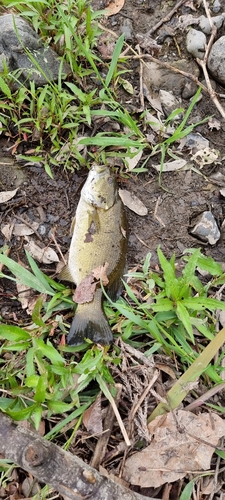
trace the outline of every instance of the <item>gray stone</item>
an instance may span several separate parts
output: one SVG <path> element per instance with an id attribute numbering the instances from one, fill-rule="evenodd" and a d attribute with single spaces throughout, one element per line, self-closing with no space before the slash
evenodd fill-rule
<path id="1" fill-rule="evenodd" d="M 221 8 L 221 5 L 219 0 L 215 0 L 212 7 L 212 10 L 215 14 L 219 12 Z"/>
<path id="2" fill-rule="evenodd" d="M 195 58 L 203 59 L 205 54 L 205 49 L 207 42 L 205 34 L 193 28 L 191 28 L 188 33 L 186 39 L 186 43 L 187 51 L 192 54 Z"/>
<path id="3" fill-rule="evenodd" d="M 159 92 L 159 96 L 162 107 L 163 110 L 166 117 L 167 117 L 176 109 L 180 108 L 181 106 L 181 100 L 175 97 L 171 91 L 160 90 Z M 175 119 L 178 120 L 182 118 L 182 114 L 178 114 Z"/>
<path id="4" fill-rule="evenodd" d="M 143 79 L 144 83 L 149 91 L 159 91 L 159 89 L 170 91 L 172 91 L 175 96 L 180 96 L 187 99 L 191 97 L 196 93 L 197 89 L 197 85 L 192 81 L 180 73 L 176 73 L 168 68 L 166 68 L 152 61 L 147 61 L 143 68 Z M 193 61 L 188 61 L 183 59 L 178 61 L 172 62 L 174 67 L 192 75 L 198 77 L 200 72 L 197 64 Z"/>
<path id="5" fill-rule="evenodd" d="M 225 36 L 222 36 L 214 43 L 211 49 L 208 59 L 208 68 L 213 78 L 223 85 L 225 85 Z"/>
<path id="6" fill-rule="evenodd" d="M 130 19 L 126 18 L 124 21 L 124 22 L 121 29 L 121 33 L 125 34 L 124 35 L 125 40 L 128 41 L 133 39 L 133 30 L 132 21 Z"/>
<path id="7" fill-rule="evenodd" d="M 207 17 L 202 15 L 199 19 L 199 26 L 203 32 L 204 33 L 208 35 L 210 34 L 212 30 L 211 29 L 210 23 Z M 224 21 L 225 17 L 225 13 L 223 13 L 219 15 L 211 18 L 211 19 L 213 23 L 216 27 L 218 29 L 221 27 Z"/>
<path id="8" fill-rule="evenodd" d="M 213 215 L 210 211 L 204 211 L 203 213 L 198 216 L 195 220 L 195 224 L 191 232 L 192 235 L 197 237 L 201 240 L 212 245 L 216 244 L 220 237 L 220 232 L 217 225 L 216 221 Z"/>
<path id="9" fill-rule="evenodd" d="M 60 61 L 56 53 L 49 47 L 45 47 L 43 43 L 28 22 L 18 15 L 7 14 L 0 16 L 0 70 L 4 60 L 6 62 L 9 71 L 20 70 L 19 79 L 23 84 L 28 84 L 30 80 L 34 81 L 36 86 L 41 86 L 48 82 L 57 80 L 60 65 Z M 63 73 L 68 75 L 69 71 L 68 65 L 64 64 Z"/>

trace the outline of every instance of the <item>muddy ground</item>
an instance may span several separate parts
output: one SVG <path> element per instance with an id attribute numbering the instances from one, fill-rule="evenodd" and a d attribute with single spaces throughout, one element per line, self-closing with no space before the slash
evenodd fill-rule
<path id="1" fill-rule="evenodd" d="M 190 121 L 195 122 L 212 115 L 220 122 L 220 130 L 210 130 L 207 122 L 197 127 L 195 131 L 200 133 L 209 140 L 210 147 L 220 151 L 220 155 L 217 163 L 198 168 L 198 172 L 190 168 L 186 170 L 161 174 L 163 189 L 159 184 L 158 174 L 152 164 L 159 162 L 151 157 L 146 164 L 147 171 L 138 175 L 132 173 L 125 175 L 118 171 L 118 180 L 120 187 L 127 189 L 141 199 L 148 210 L 148 214 L 142 217 L 127 209 L 129 229 L 128 267 L 131 268 L 143 261 L 147 253 L 151 251 L 153 264 L 157 262 L 157 250 L 158 244 L 168 258 L 174 253 L 179 257 L 186 248 L 201 247 L 204 253 L 211 256 L 219 262 L 224 262 L 225 254 L 223 222 L 225 218 L 225 199 L 219 191 L 225 186 L 224 159 L 225 155 L 224 126 L 223 120 L 207 93 L 203 93 L 201 100 L 193 110 Z M 52 237 L 52 231 L 63 254 L 67 253 L 70 242 L 70 225 L 76 209 L 81 185 L 86 177 L 86 170 L 66 171 L 61 164 L 52 169 L 54 180 L 48 176 L 41 165 L 20 166 L 10 152 L 14 139 L 1 136 L 0 147 L 0 191 L 7 191 L 19 187 L 15 196 L 9 202 L 0 204 L 0 215 L 1 227 L 23 220 L 29 224 L 38 222 L 38 235 L 32 235 L 39 245 L 44 247 L 49 245 L 58 252 Z M 123 9 L 116 15 L 109 18 L 105 23 L 106 27 L 120 34 L 125 19 L 130 19 L 132 28 L 132 38 L 128 41 L 132 46 L 136 45 L 135 34 L 140 33 L 144 35 L 169 13 L 176 2 L 155 1 L 126 0 Z M 188 14 L 196 15 L 205 14 L 203 6 L 198 6 L 190 1 L 183 4 L 169 21 L 165 22 L 152 36 L 157 42 L 158 36 L 163 49 L 157 57 L 171 63 L 179 58 L 194 59 L 186 51 L 184 39 L 186 35 L 180 30 L 173 36 L 164 36 L 165 30 L 172 29 L 177 16 Z M 192 236 L 190 232 L 194 218 L 205 210 L 211 210 L 221 232 L 220 240 L 213 246 L 203 242 Z M 0 286 L 1 318 L 12 323 L 15 319 L 15 312 L 18 320 L 24 318 L 19 302 L 10 300 L 11 295 L 15 293 L 12 283 L 4 283 Z M 133 97 L 121 92 L 121 99 L 128 108 L 136 110 L 140 107 L 139 96 L 139 73 L 140 67 L 138 61 L 130 61 L 132 72 L 129 77 L 135 90 Z M 0 247 L 7 243 L 11 249 L 10 256 L 18 261 L 24 261 L 24 237 L 12 235 L 9 241 L 0 231 Z M 41 264 L 41 269 L 54 277 L 56 265 Z M 190 160 L 190 150 L 183 149 L 183 156 Z M 216 83 L 216 91 L 221 94 L 225 93 L 224 89 Z M 182 106 L 187 109 L 190 100 L 182 100 Z M 225 1 L 221 0 L 221 11 L 225 10 Z M 218 35 L 223 34 L 224 28 L 220 28 Z M 146 108 L 150 109 L 149 103 L 145 100 Z M 141 158 L 140 166 L 148 153 Z M 105 7 L 98 2 L 97 8 Z M 204 77 L 200 73 L 199 80 Z M 171 498 L 177 498 L 175 493 Z"/>

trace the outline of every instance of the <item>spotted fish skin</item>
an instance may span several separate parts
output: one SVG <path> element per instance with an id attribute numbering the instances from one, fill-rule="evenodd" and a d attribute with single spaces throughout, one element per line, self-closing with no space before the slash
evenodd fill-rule
<path id="1" fill-rule="evenodd" d="M 106 290 L 111 299 L 116 301 L 122 290 L 122 279 L 126 265 L 127 239 L 127 221 L 124 207 L 118 193 L 116 181 L 108 166 L 102 166 L 94 165 L 90 171 L 87 179 L 82 189 L 74 221 L 72 226 L 73 230 L 72 239 L 69 252 L 68 269 L 70 277 L 77 286 L 95 269 L 108 263 L 107 276 L 109 281 Z M 68 337 L 67 341 L 69 345 L 77 345 L 83 343 L 86 338 L 103 345 L 110 345 L 113 341 L 113 334 L 103 310 L 103 292 L 98 284 L 92 301 L 78 304 Z"/>

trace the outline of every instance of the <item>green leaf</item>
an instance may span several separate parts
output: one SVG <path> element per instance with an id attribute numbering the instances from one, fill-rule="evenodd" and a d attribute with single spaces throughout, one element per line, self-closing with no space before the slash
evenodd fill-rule
<path id="1" fill-rule="evenodd" d="M 66 412 L 72 409 L 74 405 L 74 403 L 72 403 L 70 404 L 59 401 L 49 401 L 48 400 L 47 405 L 49 409 L 50 410 L 55 413 L 61 413 Z"/>
<path id="2" fill-rule="evenodd" d="M 37 407 L 37 406 L 36 402 L 34 405 L 32 405 L 29 407 L 19 410 L 15 410 L 7 409 L 6 412 L 12 419 L 18 421 L 23 420 L 29 418 Z"/>
<path id="3" fill-rule="evenodd" d="M 216 309 L 225 310 L 225 302 L 212 298 L 197 297 L 193 297 L 189 299 L 184 299 L 182 302 L 185 307 L 192 310 L 197 311 L 208 309 L 212 311 Z"/>
<path id="4" fill-rule="evenodd" d="M 155 312 L 162 312 L 160 311 L 166 312 L 174 310 L 174 306 L 172 301 L 168 298 L 159 298 L 158 300 L 156 296 L 156 298 L 157 302 L 149 305 L 150 309 Z"/>
<path id="5" fill-rule="evenodd" d="M 30 254 L 27 250 L 25 250 L 26 256 L 32 271 L 33 271 L 33 273 L 41 284 L 43 285 L 43 288 L 47 290 L 52 296 L 54 293 L 54 291 L 49 284 L 49 282 L 46 277 L 39 268 L 34 260 Z"/>
<path id="6" fill-rule="evenodd" d="M 25 384 L 26 386 L 31 388 L 34 389 L 37 387 L 40 376 L 36 374 L 35 374 L 28 376 L 25 381 Z"/>
<path id="7" fill-rule="evenodd" d="M 216 448 L 215 452 L 218 456 L 225 460 L 225 451 L 224 451 L 217 449 Z"/>
<path id="8" fill-rule="evenodd" d="M 65 364 L 65 360 L 53 346 L 49 340 L 48 339 L 46 343 L 41 339 L 35 339 L 34 342 L 39 350 L 40 350 L 43 356 L 45 356 L 50 359 L 50 361 L 54 364 L 59 364 L 63 365 Z"/>
<path id="9" fill-rule="evenodd" d="M 82 103 L 85 103 L 86 101 L 86 94 L 79 89 L 74 83 L 69 82 L 65 82 L 65 83 L 70 89 L 78 98 Z"/>
<path id="10" fill-rule="evenodd" d="M 35 401 L 39 403 L 43 403 L 45 401 L 46 397 L 46 392 L 48 380 L 47 379 L 47 373 L 45 373 L 40 376 L 39 377 L 34 398 Z"/>
<path id="11" fill-rule="evenodd" d="M 81 406 L 75 410 L 68 416 L 64 419 L 62 420 L 56 425 L 45 435 L 45 439 L 49 439 L 54 437 L 63 430 L 64 427 L 66 426 L 73 420 L 80 416 L 92 403 L 93 402 L 91 398 L 89 399 L 91 400 L 87 403 Z"/>
<path id="12" fill-rule="evenodd" d="M 183 277 L 186 284 L 188 285 L 190 284 L 196 269 L 198 260 L 200 255 L 200 249 L 196 249 L 194 253 L 190 256 L 186 265 L 182 272 Z"/>
<path id="13" fill-rule="evenodd" d="M 27 270 L 22 266 L 17 263 L 8 257 L 0 254 L 0 262 L 6 266 L 7 266 L 10 271 L 14 274 L 19 282 L 41 293 L 47 293 L 51 295 L 54 295 L 54 291 L 50 291 L 49 288 L 49 284 L 47 287 L 43 285 L 41 281 L 34 276 L 31 272 Z"/>
<path id="14" fill-rule="evenodd" d="M 108 73 L 105 80 L 105 86 L 108 87 L 110 83 L 115 72 L 119 57 L 121 53 L 124 41 L 124 34 L 122 34 L 117 41 L 115 47 L 109 69 Z"/>
<path id="15" fill-rule="evenodd" d="M 177 316 L 183 324 L 188 333 L 191 340 L 194 344 L 194 338 L 193 331 L 191 323 L 189 314 L 186 308 L 183 304 L 182 302 L 178 301 L 176 307 Z"/>
<path id="16" fill-rule="evenodd" d="M 39 407 L 38 405 L 34 411 L 33 411 L 32 415 L 32 419 L 34 423 L 35 427 L 36 431 L 37 429 L 38 431 L 41 420 L 43 410 L 41 404 Z"/>
<path id="17" fill-rule="evenodd" d="M 158 255 L 159 261 L 164 273 L 166 296 L 175 300 L 178 298 L 180 289 L 180 285 L 179 281 L 176 277 L 174 268 L 172 264 L 166 258 L 162 252 L 160 248 L 158 248 Z"/>
<path id="18" fill-rule="evenodd" d="M 14 342 L 31 339 L 31 337 L 29 333 L 21 328 L 17 326 L 4 324 L 0 324 L 0 336 L 4 339 Z"/>
<path id="19" fill-rule="evenodd" d="M 196 477 L 195 479 L 191 480 L 185 487 L 179 498 L 179 500 L 190 500 L 191 498 L 192 493 L 194 485 L 197 479 Z"/>
<path id="20" fill-rule="evenodd" d="M 12 96 L 11 91 L 9 87 L 5 81 L 1 76 L 0 79 L 0 88 L 3 93 L 4 94 L 10 99 L 12 99 Z"/>
<path id="21" fill-rule="evenodd" d="M 32 319 L 35 324 L 41 327 L 45 327 L 45 324 L 41 317 L 40 313 L 43 306 L 43 296 L 39 296 L 39 297 L 36 302 L 34 308 L 32 312 Z"/>

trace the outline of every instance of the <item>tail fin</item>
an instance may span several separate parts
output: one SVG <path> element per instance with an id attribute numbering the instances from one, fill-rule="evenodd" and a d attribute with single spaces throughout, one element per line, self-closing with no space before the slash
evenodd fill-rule
<path id="1" fill-rule="evenodd" d="M 113 336 L 112 332 L 105 315 L 102 309 L 100 308 L 96 311 L 91 311 L 90 307 L 88 308 L 86 304 L 79 304 L 76 311 L 70 330 L 67 340 L 68 345 L 73 346 L 81 344 L 85 342 L 85 338 L 89 339 L 94 343 L 98 343 L 102 345 L 110 345 L 113 341 Z"/>

